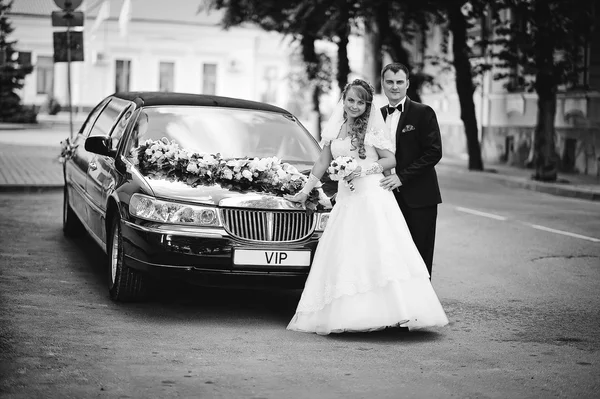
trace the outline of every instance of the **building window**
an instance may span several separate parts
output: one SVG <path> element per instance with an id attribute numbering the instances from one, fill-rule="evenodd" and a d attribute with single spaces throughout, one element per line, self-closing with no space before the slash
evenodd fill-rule
<path id="1" fill-rule="evenodd" d="M 260 97 L 262 102 L 274 104 L 277 100 L 277 78 L 278 72 L 277 67 L 273 66 L 269 66 L 264 68 L 263 73 L 263 89 Z"/>
<path id="2" fill-rule="evenodd" d="M 203 94 L 216 95 L 216 86 L 217 64 L 203 64 L 203 69 L 202 92 Z"/>
<path id="3" fill-rule="evenodd" d="M 160 75 L 159 76 L 159 91 L 164 92 L 170 92 L 174 91 L 174 74 L 175 64 L 171 62 L 160 62 L 159 71 Z"/>
<path id="4" fill-rule="evenodd" d="M 130 91 L 131 60 L 116 60 L 116 78 L 115 91 L 118 92 Z"/>
<path id="5" fill-rule="evenodd" d="M 37 81 L 37 94 L 53 94 L 54 72 L 54 64 L 52 56 L 38 56 L 37 59 L 36 69 Z"/>

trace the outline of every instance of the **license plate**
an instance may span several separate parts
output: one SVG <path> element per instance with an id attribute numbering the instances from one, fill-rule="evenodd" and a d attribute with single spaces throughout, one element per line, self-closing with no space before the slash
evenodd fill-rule
<path id="1" fill-rule="evenodd" d="M 237 265 L 251 265 L 274 266 L 309 266 L 311 251 L 282 251 L 260 250 L 234 250 L 233 262 Z"/>

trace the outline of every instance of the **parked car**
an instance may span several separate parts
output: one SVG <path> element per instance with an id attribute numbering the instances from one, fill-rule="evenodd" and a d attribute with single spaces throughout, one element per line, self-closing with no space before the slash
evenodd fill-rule
<path id="1" fill-rule="evenodd" d="M 225 162 L 249 158 L 278 160 L 290 170 L 307 174 L 321 151 L 318 143 L 293 115 L 285 110 L 268 104 L 224 97 L 174 93 L 128 92 L 111 95 L 101 101 L 89 114 L 64 158 L 64 181 L 63 231 L 68 237 L 87 232 L 107 254 L 109 296 L 116 301 L 143 300 L 163 277 L 179 278 L 202 285 L 224 285 L 254 287 L 271 286 L 289 288 L 302 288 L 309 271 L 317 243 L 326 225 L 331 205 L 324 201 L 316 212 L 308 212 L 273 192 L 246 189 L 226 184 L 177 178 L 172 170 L 167 174 L 153 173 L 140 159 L 152 160 L 153 146 L 146 143 L 176 143 L 185 156 L 195 150 L 218 158 Z M 172 164 L 182 155 L 172 155 Z"/>

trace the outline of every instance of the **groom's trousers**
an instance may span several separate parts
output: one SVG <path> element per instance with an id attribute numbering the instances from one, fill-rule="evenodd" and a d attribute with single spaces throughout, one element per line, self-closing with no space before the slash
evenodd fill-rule
<path id="1" fill-rule="evenodd" d="M 435 240 L 437 213 L 437 205 L 416 208 L 412 208 L 407 205 L 400 193 L 394 191 L 394 194 L 406 221 L 408 227 L 414 242 L 423 259 L 431 278 L 432 274 L 432 270 Z"/>

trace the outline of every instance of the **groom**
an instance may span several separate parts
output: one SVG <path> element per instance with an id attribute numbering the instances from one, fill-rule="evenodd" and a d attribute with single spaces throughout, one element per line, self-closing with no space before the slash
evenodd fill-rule
<path id="1" fill-rule="evenodd" d="M 382 107 L 381 111 L 388 127 L 396 141 L 396 163 L 395 172 L 381 180 L 381 185 L 385 188 L 392 190 L 406 221 L 414 242 L 424 261 L 431 279 L 434 249 L 437 213 L 437 205 L 442 202 L 436 174 L 434 167 L 442 158 L 442 147 L 440 131 L 435 113 L 429 106 L 410 100 L 406 95 L 409 84 L 409 70 L 401 63 L 392 63 L 385 66 L 381 73 L 382 87 L 390 105 Z"/>

